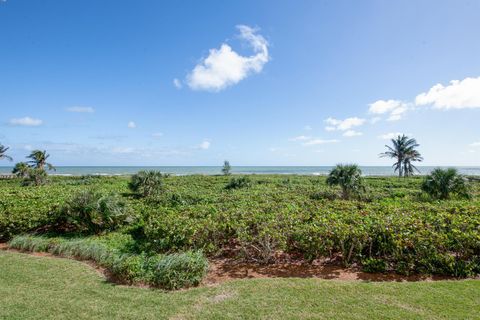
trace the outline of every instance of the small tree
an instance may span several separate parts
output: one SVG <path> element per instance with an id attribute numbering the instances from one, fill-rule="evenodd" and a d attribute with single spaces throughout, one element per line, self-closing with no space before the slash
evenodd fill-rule
<path id="1" fill-rule="evenodd" d="M 358 166 L 354 164 L 348 165 L 339 164 L 332 170 L 330 172 L 327 179 L 327 184 L 330 186 L 334 186 L 339 185 L 342 191 L 342 199 L 349 199 L 353 195 L 358 195 L 366 189 L 363 184 L 363 180 L 361 176 L 362 173 Z"/>
<path id="2" fill-rule="evenodd" d="M 231 167 L 229 161 L 225 160 L 224 163 L 222 170 L 222 173 L 225 175 L 230 175 L 231 173 Z"/>
<path id="3" fill-rule="evenodd" d="M 424 192 L 425 192 L 433 198 L 438 199 L 444 200 L 450 198 L 452 194 L 456 195 L 460 197 L 467 198 L 470 196 L 469 191 L 469 186 L 466 180 L 462 175 L 458 174 L 458 171 L 454 168 L 450 168 L 446 169 L 436 168 L 430 174 L 425 177 L 421 187 Z"/>
<path id="4" fill-rule="evenodd" d="M 416 161 L 420 162 L 424 160 L 420 153 L 416 149 L 419 145 L 415 139 L 408 137 L 404 135 L 398 135 L 395 139 L 391 139 L 392 146 L 386 145 L 387 151 L 380 154 L 380 157 L 386 157 L 391 158 L 396 160 L 393 166 L 396 173 L 398 170 L 399 177 L 405 177 L 414 175 L 414 170 L 418 172 L 419 170 L 411 163 Z"/>
<path id="5" fill-rule="evenodd" d="M 16 163 L 14 169 L 13 167 L 12 173 L 16 175 L 16 176 L 20 178 L 24 178 L 27 177 L 29 172 L 30 168 L 26 162 L 18 162 L 20 163 Z"/>
<path id="6" fill-rule="evenodd" d="M 163 179 L 165 175 L 158 171 L 151 170 L 149 171 L 141 171 L 131 177 L 131 181 L 129 183 L 129 187 L 131 191 L 140 195 L 143 197 L 146 197 L 160 192 L 163 186 Z"/>

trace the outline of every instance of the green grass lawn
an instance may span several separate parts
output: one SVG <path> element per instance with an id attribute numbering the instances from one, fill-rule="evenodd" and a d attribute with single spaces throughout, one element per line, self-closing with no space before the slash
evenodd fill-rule
<path id="1" fill-rule="evenodd" d="M 159 290 L 120 286 L 109 283 L 95 270 L 83 263 L 74 260 L 44 257 L 0 251 L 0 319 L 176 319 L 250 319 L 254 318 L 269 319 L 474 319 L 480 319 L 480 280 L 397 283 L 393 282 L 373 283 L 310 279 L 274 279 L 238 280 L 214 286 L 167 293 Z"/>

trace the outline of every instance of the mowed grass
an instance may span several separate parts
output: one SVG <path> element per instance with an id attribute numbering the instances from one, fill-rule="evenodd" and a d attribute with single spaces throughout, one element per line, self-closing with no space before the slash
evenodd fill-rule
<path id="1" fill-rule="evenodd" d="M 230 319 L 480 319 L 480 281 L 474 280 L 400 283 L 396 282 L 370 283 L 312 279 L 271 279 L 239 280 L 212 286 L 172 292 L 114 285 L 108 282 L 94 269 L 83 263 L 74 260 L 35 256 L 19 253 L 0 251 L 0 319 Z"/>

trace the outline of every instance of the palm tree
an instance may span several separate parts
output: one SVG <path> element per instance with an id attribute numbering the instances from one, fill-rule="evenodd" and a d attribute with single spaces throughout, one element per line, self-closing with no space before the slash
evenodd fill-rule
<path id="1" fill-rule="evenodd" d="M 455 194 L 460 197 L 469 198 L 470 196 L 469 190 L 469 186 L 466 178 L 459 174 L 455 168 L 450 168 L 446 169 L 436 168 L 430 174 L 425 177 L 421 187 L 423 191 L 430 195 L 432 198 L 444 200 L 450 198 L 451 194 Z"/>
<path id="2" fill-rule="evenodd" d="M 26 158 L 33 159 L 28 162 L 34 167 L 34 168 L 42 170 L 46 167 L 50 170 L 55 170 L 54 166 L 52 164 L 48 163 L 47 162 L 47 158 L 48 159 L 50 155 L 44 150 L 44 151 L 39 150 L 35 150 L 31 152 L 31 154 Z"/>
<path id="3" fill-rule="evenodd" d="M 413 175 L 415 169 L 418 173 L 419 171 L 411 162 L 420 161 L 424 160 L 420 153 L 416 149 L 419 145 L 415 139 L 402 135 L 403 136 L 398 135 L 398 137 L 391 140 L 393 147 L 386 145 L 388 150 L 385 152 L 380 154 L 380 157 L 387 157 L 397 160 L 393 165 L 395 172 L 399 172 L 399 177 L 405 177 Z"/>
<path id="4" fill-rule="evenodd" d="M 24 178 L 28 176 L 30 168 L 26 162 L 20 162 L 16 164 L 12 171 L 12 173 L 16 175 L 18 177 Z"/>
<path id="5" fill-rule="evenodd" d="M 349 165 L 345 165 L 339 164 L 332 170 L 330 172 L 326 181 L 329 186 L 339 185 L 342 190 L 342 198 L 349 199 L 353 195 L 358 195 L 365 190 L 362 177 L 362 173 L 358 166 L 354 164 Z"/>
<path id="6" fill-rule="evenodd" d="M 6 153 L 9 148 L 4 146 L 1 143 L 0 146 L 0 160 L 6 159 L 10 161 L 14 160 L 10 156 L 6 155 Z"/>

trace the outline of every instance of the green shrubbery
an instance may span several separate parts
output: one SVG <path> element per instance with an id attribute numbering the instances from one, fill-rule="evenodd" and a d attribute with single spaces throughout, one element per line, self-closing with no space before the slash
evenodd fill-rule
<path id="1" fill-rule="evenodd" d="M 286 176 L 250 176 L 250 186 L 232 191 L 224 189 L 230 178 L 222 176 L 185 176 L 165 179 L 163 193 L 158 197 L 145 199 L 131 196 L 128 192 L 128 179 L 123 177 L 88 179 L 89 188 L 103 194 L 123 194 L 123 201 L 127 202 L 131 213 L 140 221 L 133 226 L 120 227 L 119 232 L 129 233 L 136 237 L 131 245 L 144 251 L 165 254 L 191 250 L 201 250 L 210 256 L 229 252 L 259 263 L 274 262 L 278 252 L 289 253 L 309 260 L 328 257 L 342 261 L 346 265 L 363 265 L 364 269 L 380 270 L 380 260 L 387 271 L 393 270 L 402 273 L 446 274 L 464 276 L 479 273 L 480 242 L 478 236 L 480 228 L 480 182 L 471 181 L 471 199 L 454 198 L 441 201 L 418 198 L 423 178 L 363 178 L 369 187 L 369 201 L 337 199 L 335 191 L 327 186 L 325 177 Z M 52 178 L 49 184 L 41 188 L 21 188 L 16 181 L 0 181 L 0 238 L 9 238 L 13 235 L 53 225 L 59 211 L 83 185 L 81 178 Z M 139 267 L 137 258 L 128 258 L 125 264 Z"/>
<path id="2" fill-rule="evenodd" d="M 430 174 L 426 176 L 422 184 L 421 189 L 433 198 L 442 200 L 449 199 L 452 195 L 465 198 L 469 198 L 470 196 L 468 183 L 466 178 L 460 175 L 456 169 L 452 168 L 445 169 L 435 168 Z"/>
<path id="3" fill-rule="evenodd" d="M 73 195 L 66 203 L 60 211 L 56 223 L 56 229 L 85 233 L 92 233 L 97 234 L 104 231 L 112 231 L 124 224 L 132 222 L 133 218 L 129 214 L 126 203 L 117 196 L 113 195 L 104 195 L 98 192 L 87 190 L 82 190 Z"/>
<path id="4" fill-rule="evenodd" d="M 158 194 L 161 192 L 165 175 L 158 171 L 151 170 L 149 171 L 141 171 L 131 177 L 131 181 L 129 183 L 129 187 L 131 191 L 143 197 L 152 196 L 150 195 Z"/>
<path id="5" fill-rule="evenodd" d="M 231 178 L 229 182 L 226 186 L 225 188 L 228 189 L 236 189 L 245 188 L 250 186 L 251 182 L 250 178 L 247 176 L 243 176 L 241 177 L 235 177 Z"/>
<path id="6" fill-rule="evenodd" d="M 184 288 L 198 285 L 206 274 L 208 267 L 208 262 L 202 253 L 193 251 L 168 255 L 154 255 L 123 253 L 121 247 L 111 247 L 100 239 L 91 238 L 73 239 L 53 238 L 26 236 L 16 236 L 9 242 L 9 246 L 19 250 L 41 252 L 48 252 L 55 255 L 70 257 L 82 260 L 90 260 L 107 269 L 117 280 L 127 283 L 143 283 L 169 290 Z"/>

